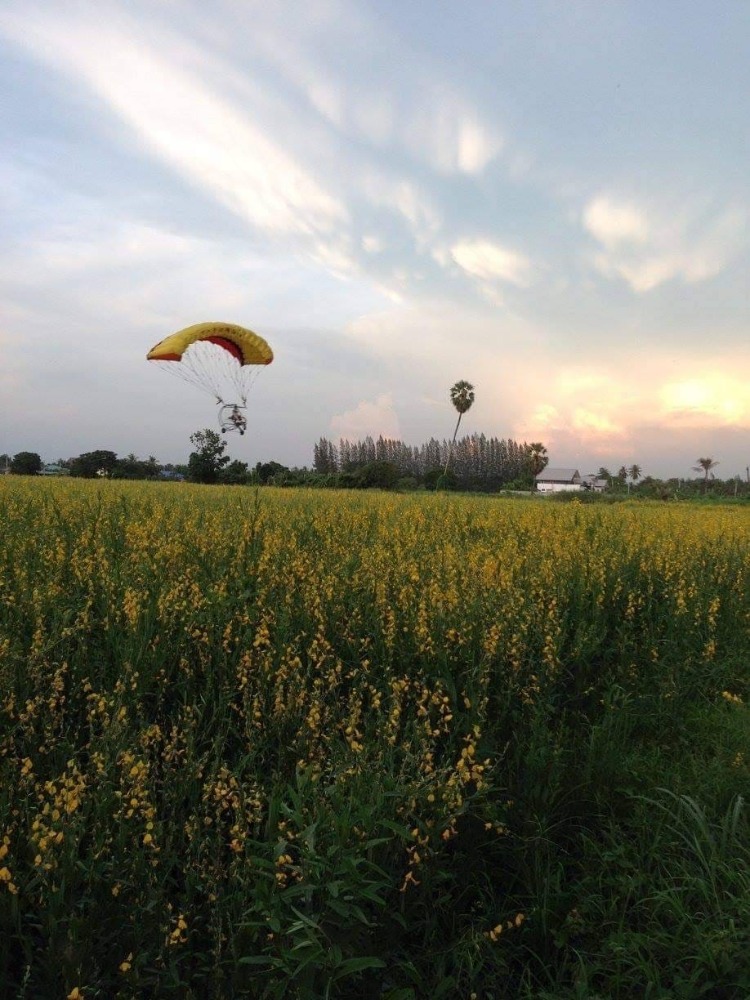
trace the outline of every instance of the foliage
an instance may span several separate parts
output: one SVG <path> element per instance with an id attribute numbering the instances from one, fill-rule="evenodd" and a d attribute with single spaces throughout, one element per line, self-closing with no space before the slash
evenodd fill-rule
<path id="1" fill-rule="evenodd" d="M 210 428 L 193 433 L 190 438 L 191 443 L 195 446 L 196 450 L 190 454 L 188 464 L 188 477 L 192 482 L 208 484 L 215 483 L 219 480 L 221 471 L 230 461 L 229 456 L 224 455 L 227 445 L 218 433 Z"/>
<path id="2" fill-rule="evenodd" d="M 226 485 L 245 485 L 251 480 L 252 476 L 248 469 L 247 463 L 239 460 L 234 460 L 219 471 L 218 478 L 219 482 Z"/>
<path id="3" fill-rule="evenodd" d="M 12 459 L 10 463 L 10 469 L 12 473 L 23 475 L 36 475 L 42 470 L 42 460 L 38 453 L 23 451 L 16 454 Z"/>
<path id="4" fill-rule="evenodd" d="M 376 461 L 387 461 L 396 466 L 402 476 L 411 476 L 427 485 L 432 470 L 445 468 L 451 446 L 451 441 L 433 439 L 415 448 L 397 440 L 368 437 L 356 443 L 342 438 L 337 447 L 323 437 L 315 447 L 315 468 L 325 475 L 340 473 L 354 473 L 358 468 Z M 455 472 L 460 489 L 486 491 L 500 489 L 508 482 L 522 476 L 528 476 L 529 467 L 527 446 L 514 441 L 487 437 L 483 434 L 473 434 L 456 440 L 453 446 L 449 472 Z"/>
<path id="5" fill-rule="evenodd" d="M 450 397 L 452 405 L 456 409 L 458 416 L 452 439 L 449 447 L 443 474 L 447 474 L 453 449 L 454 448 L 458 431 L 463 415 L 472 407 L 475 397 L 474 386 L 465 380 L 459 380 L 450 388 Z"/>
<path id="6" fill-rule="evenodd" d="M 357 470 L 354 476 L 355 483 L 358 487 L 366 488 L 393 489 L 399 479 L 399 469 L 393 464 L 386 461 L 377 461 L 363 466 Z"/>
<path id="7" fill-rule="evenodd" d="M 70 460 L 70 473 L 71 477 L 90 478 L 95 478 L 101 475 L 111 476 L 117 465 L 117 453 L 107 450 L 96 450 L 91 452 L 84 453 Z"/>
<path id="8" fill-rule="evenodd" d="M 135 454 L 131 453 L 124 458 L 118 459 L 112 470 L 112 478 L 133 479 L 154 479 L 159 475 L 160 467 L 155 457 L 151 456 L 145 460 L 141 460 Z"/>
<path id="9" fill-rule="evenodd" d="M 279 482 L 290 472 L 289 468 L 275 461 L 264 463 L 258 462 L 255 467 L 254 471 L 257 481 L 263 484 Z"/>
<path id="10" fill-rule="evenodd" d="M 176 488 L 171 484 L 5 478 L 0 481 L 0 976 L 7 996 L 294 998 L 548 997 L 743 997 L 750 988 L 750 833 L 746 806 L 750 737 L 747 600 L 750 584 L 750 508 L 625 501 L 609 506 L 427 494 Z"/>
<path id="11" fill-rule="evenodd" d="M 530 484 L 533 490 L 536 484 L 535 481 L 536 477 L 547 467 L 549 460 L 546 447 L 540 442 L 535 442 L 530 444 L 526 447 L 528 458 L 528 462 L 530 477 Z"/>

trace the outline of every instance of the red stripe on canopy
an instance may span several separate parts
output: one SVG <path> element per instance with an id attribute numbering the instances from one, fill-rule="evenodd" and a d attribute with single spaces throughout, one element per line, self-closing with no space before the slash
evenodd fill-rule
<path id="1" fill-rule="evenodd" d="M 238 345 L 224 337 L 218 336 L 210 336 L 202 339 L 208 341 L 221 347 L 226 350 L 242 364 L 244 361 L 244 357 L 242 352 Z"/>

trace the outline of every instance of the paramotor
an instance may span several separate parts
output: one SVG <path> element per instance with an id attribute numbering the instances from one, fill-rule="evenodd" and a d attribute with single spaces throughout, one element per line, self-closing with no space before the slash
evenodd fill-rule
<path id="1" fill-rule="evenodd" d="M 166 370 L 213 396 L 219 407 L 219 419 L 222 432 L 237 430 L 243 435 L 247 426 L 247 421 L 242 411 L 246 408 L 247 395 L 261 367 L 273 362 L 273 352 L 265 340 L 250 330 L 234 324 L 215 322 L 205 322 L 188 327 L 162 340 L 149 351 L 147 358 Z"/>

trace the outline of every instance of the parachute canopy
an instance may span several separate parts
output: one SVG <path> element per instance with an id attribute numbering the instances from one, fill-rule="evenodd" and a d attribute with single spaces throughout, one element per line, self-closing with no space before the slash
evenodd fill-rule
<path id="1" fill-rule="evenodd" d="M 147 355 L 148 361 L 164 363 L 158 365 L 212 395 L 221 404 L 244 402 L 259 367 L 273 362 L 273 352 L 265 340 L 250 330 L 234 324 L 215 322 L 207 322 L 190 326 L 167 337 L 154 346 Z"/>

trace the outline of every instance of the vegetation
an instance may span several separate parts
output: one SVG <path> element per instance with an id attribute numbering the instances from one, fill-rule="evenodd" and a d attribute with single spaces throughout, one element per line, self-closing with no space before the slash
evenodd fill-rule
<path id="1" fill-rule="evenodd" d="M 39 473 L 42 467 L 42 463 L 41 458 L 38 453 L 24 451 L 16 454 L 11 461 L 9 466 L 11 473 L 22 475 L 35 475 Z"/>
<path id="2" fill-rule="evenodd" d="M 343 438 L 337 446 L 324 437 L 315 445 L 313 467 L 315 472 L 327 476 L 353 473 L 364 466 L 377 461 L 386 461 L 395 466 L 402 477 L 412 477 L 419 483 L 435 480 L 435 470 L 442 472 L 450 461 L 447 477 L 455 476 L 455 482 L 464 490 L 490 491 L 501 489 L 511 482 L 521 480 L 527 490 L 533 483 L 530 446 L 509 440 L 487 437 L 483 434 L 474 434 L 453 441 L 432 439 L 418 447 L 412 447 L 400 441 L 381 437 L 375 440 L 370 437 L 354 442 Z"/>
<path id="3" fill-rule="evenodd" d="M 429 494 L 336 493 L 7 477 L 0 481 L 0 976 L 7 997 L 420 998 L 739 998 L 750 994 L 750 832 L 745 801 L 749 781 L 750 513 L 746 508 L 624 502 L 610 507 Z"/>
<path id="4" fill-rule="evenodd" d="M 230 462 L 230 457 L 224 454 L 227 446 L 225 440 L 216 432 L 210 429 L 194 432 L 190 439 L 196 450 L 190 454 L 188 462 L 188 476 L 193 482 L 202 483 L 218 483 L 222 471 Z"/>
<path id="5" fill-rule="evenodd" d="M 468 382 L 464 380 L 460 380 L 451 387 L 450 394 L 451 402 L 458 414 L 456 425 L 452 439 L 449 447 L 443 474 L 447 475 L 452 452 L 455 445 L 457 435 L 463 415 L 470 409 L 473 404 L 475 397 L 474 387 Z"/>

